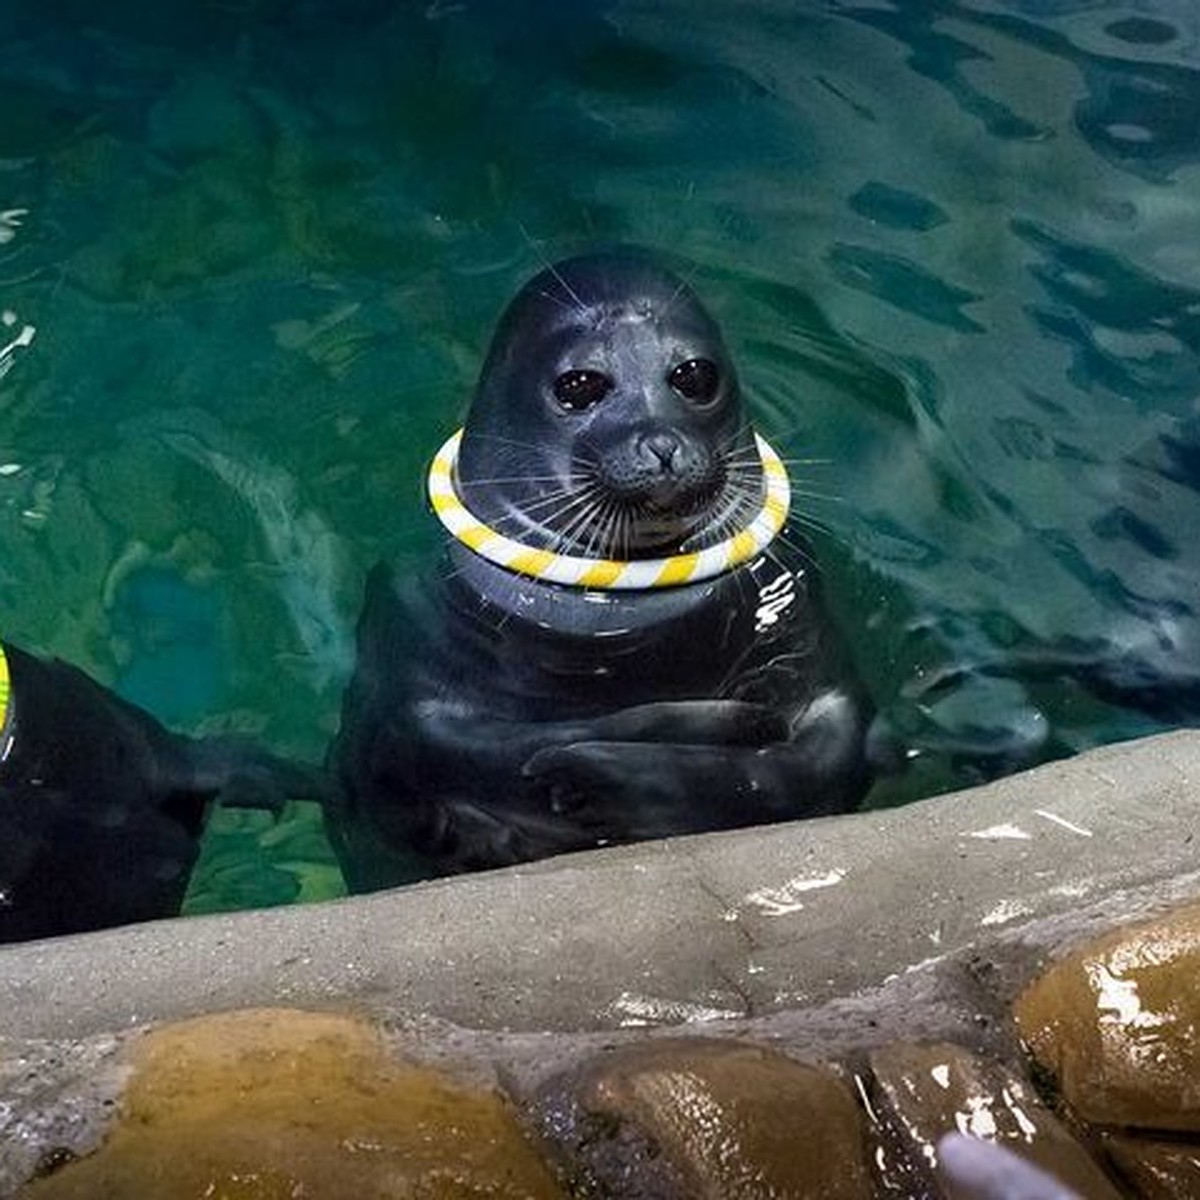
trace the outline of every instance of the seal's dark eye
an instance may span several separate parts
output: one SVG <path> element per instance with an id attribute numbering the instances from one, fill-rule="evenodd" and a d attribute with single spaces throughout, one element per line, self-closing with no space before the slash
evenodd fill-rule
<path id="1" fill-rule="evenodd" d="M 673 369 L 668 378 L 669 385 L 684 398 L 697 403 L 708 403 L 715 399 L 720 385 L 720 375 L 716 364 L 709 360 L 701 358 L 685 360 Z"/>
<path id="2" fill-rule="evenodd" d="M 553 386 L 555 396 L 559 404 L 570 411 L 582 411 L 596 404 L 611 391 L 614 385 L 610 377 L 599 371 L 583 369 L 565 371 L 557 377 Z"/>

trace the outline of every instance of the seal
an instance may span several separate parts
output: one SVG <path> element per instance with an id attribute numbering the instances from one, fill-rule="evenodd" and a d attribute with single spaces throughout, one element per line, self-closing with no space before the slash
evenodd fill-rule
<path id="1" fill-rule="evenodd" d="M 736 372 L 717 325 L 688 285 L 647 254 L 623 251 L 570 259 L 539 274 L 520 291 L 498 324 L 464 427 L 436 454 L 427 480 L 430 504 L 449 536 L 438 566 L 412 578 L 381 564 L 370 575 L 359 625 L 356 665 L 329 760 L 335 781 L 327 825 L 351 889 L 364 891 L 427 875 L 502 865 L 600 845 L 843 811 L 856 805 L 872 778 L 865 744 L 872 711 L 826 611 L 810 550 L 790 521 L 786 468 L 748 420 Z"/>
<path id="2" fill-rule="evenodd" d="M 149 713 L 113 694 L 78 668 L 57 660 L 38 657 L 10 643 L 0 643 L 0 943 L 85 931 L 178 914 L 199 849 L 204 824 L 214 803 L 278 809 L 287 797 L 323 798 L 325 780 L 311 769 L 292 765 L 237 738 L 192 739 L 164 727 Z"/>

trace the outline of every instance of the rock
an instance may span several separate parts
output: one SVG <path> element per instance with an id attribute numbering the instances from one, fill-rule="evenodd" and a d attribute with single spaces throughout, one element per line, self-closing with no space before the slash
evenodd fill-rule
<path id="1" fill-rule="evenodd" d="M 1200 1059 L 1196 1031 L 1200 1024 L 1200 905 L 1191 904 L 1155 921 L 1136 924 L 1095 940 L 1051 967 L 1020 996 L 1014 1010 L 1020 1032 L 1036 1061 L 1053 1076 L 1065 1100 L 1080 1118 L 1094 1124 L 1200 1133 Z"/>
<path id="2" fill-rule="evenodd" d="M 662 1039 L 629 1045 L 590 1060 L 578 1075 L 552 1085 L 541 1099 L 544 1127 L 556 1137 L 577 1165 L 576 1185 L 616 1200 L 676 1197 L 688 1200 L 747 1200 L 765 1196 L 777 1200 L 864 1200 L 871 1195 L 860 1114 L 850 1089 L 830 1070 L 796 1062 L 777 1052 L 745 1043 L 694 1039 Z"/>
<path id="3" fill-rule="evenodd" d="M 130 1070 L 120 1062 L 120 1039 L 109 1035 L 88 1040 L 51 1042 L 43 1040 L 20 1043 L 0 1037 L 0 1197 L 9 1197 L 19 1184 L 53 1164 L 86 1154 L 100 1143 L 115 1119 L 117 1102 Z"/>
<path id="4" fill-rule="evenodd" d="M 132 1052 L 133 1075 L 121 1101 L 122 1118 L 100 1149 L 26 1186 L 21 1200 L 176 1200 L 220 1195 L 238 1200 L 289 1200 L 297 1196 L 319 1196 L 326 1200 L 383 1200 L 397 1196 L 558 1198 L 563 1193 L 506 1106 L 493 1091 L 467 1087 L 438 1072 L 393 1061 L 374 1028 L 347 1016 L 262 1008 L 200 1018 L 162 1027 L 139 1040 Z"/>
<path id="5" fill-rule="evenodd" d="M 1139 1200 L 1200 1200 L 1200 1145 L 1121 1137 L 1113 1137 L 1107 1142 L 1106 1147 L 1117 1169 Z"/>
<path id="6" fill-rule="evenodd" d="M 910 1164 L 926 1164 L 923 1186 L 932 1196 L 947 1194 L 933 1182 L 930 1170 L 937 1162 L 936 1144 L 943 1135 L 954 1131 L 1001 1144 L 1091 1200 L 1120 1200 L 1120 1194 L 1082 1148 L 1024 1082 L 1003 1065 L 949 1043 L 933 1044 L 898 1043 L 873 1052 L 868 1058 L 873 1076 L 872 1095 L 884 1140 L 899 1144 L 899 1153 L 890 1155 L 892 1186 L 914 1190 Z"/>

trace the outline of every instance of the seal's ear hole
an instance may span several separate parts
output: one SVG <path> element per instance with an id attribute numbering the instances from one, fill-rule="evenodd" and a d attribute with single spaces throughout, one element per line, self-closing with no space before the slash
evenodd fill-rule
<path id="1" fill-rule="evenodd" d="M 607 375 L 599 371 L 583 369 L 565 371 L 555 379 L 553 388 L 556 399 L 561 406 L 572 411 L 581 411 L 593 406 L 606 396 L 614 387 L 613 380 Z"/>
<path id="2" fill-rule="evenodd" d="M 698 403 L 709 403 L 716 398 L 720 384 L 720 373 L 718 367 L 711 360 L 700 358 L 685 360 L 675 367 L 668 376 L 668 383 L 677 393 L 686 399 Z"/>

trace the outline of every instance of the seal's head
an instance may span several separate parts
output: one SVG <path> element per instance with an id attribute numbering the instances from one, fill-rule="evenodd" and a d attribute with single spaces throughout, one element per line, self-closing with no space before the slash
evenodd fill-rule
<path id="1" fill-rule="evenodd" d="M 473 516 L 518 542 L 566 555 L 632 559 L 703 549 L 745 524 L 761 504 L 764 485 L 760 456 L 742 405 L 737 378 L 718 327 L 685 283 L 644 254 L 622 252 L 571 258 L 538 275 L 518 294 L 499 323 L 465 426 L 456 466 L 458 491 Z"/>

